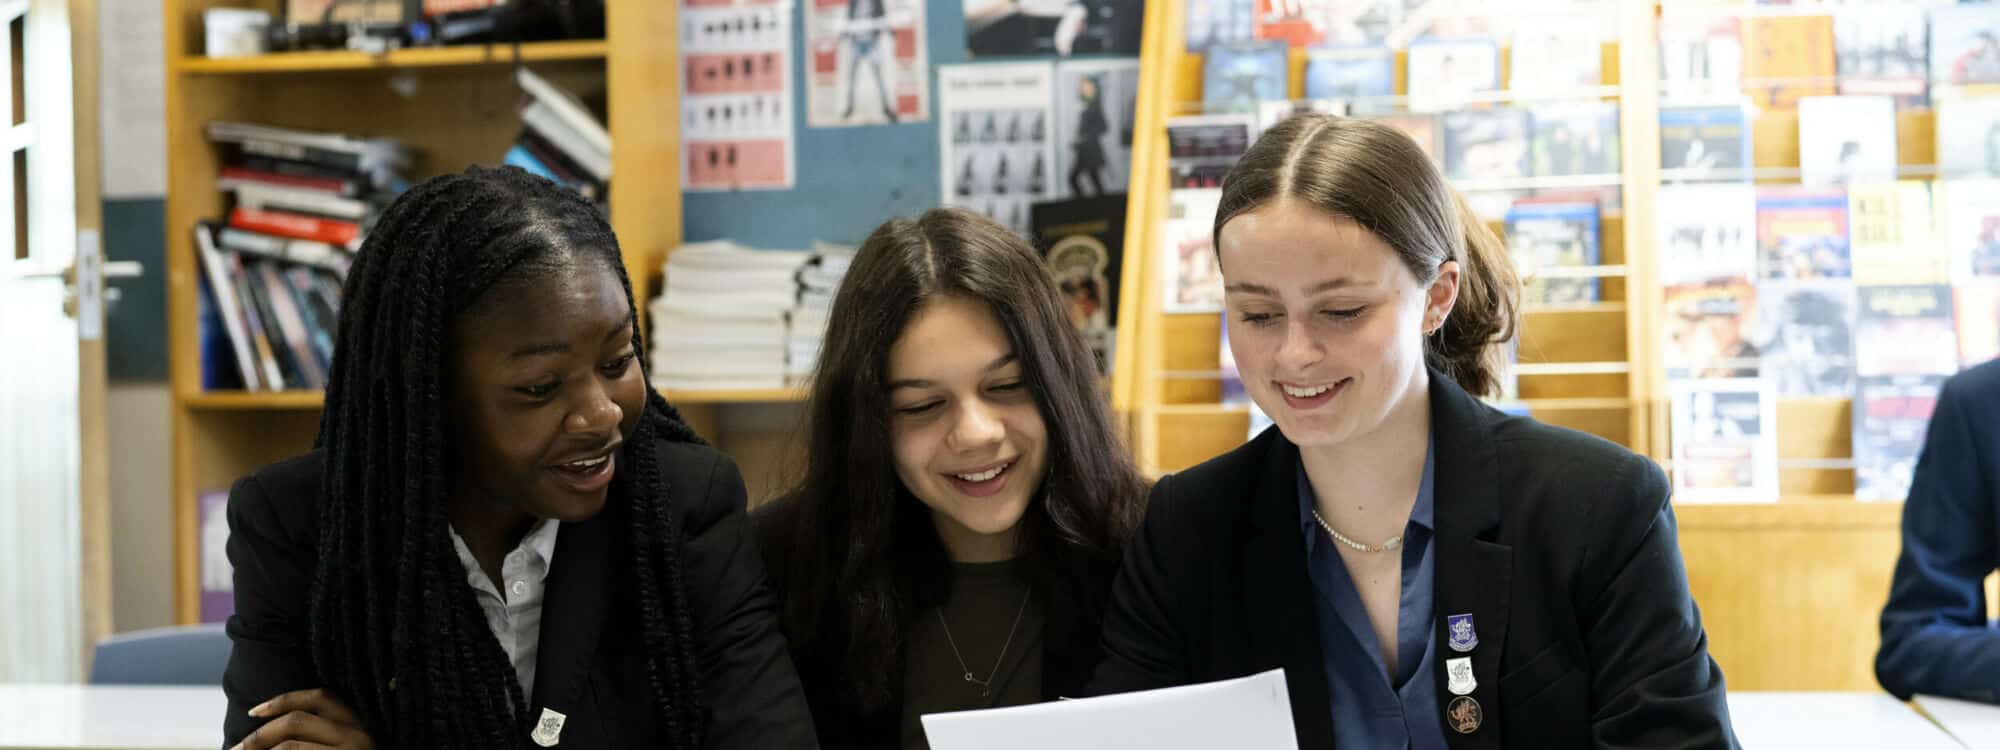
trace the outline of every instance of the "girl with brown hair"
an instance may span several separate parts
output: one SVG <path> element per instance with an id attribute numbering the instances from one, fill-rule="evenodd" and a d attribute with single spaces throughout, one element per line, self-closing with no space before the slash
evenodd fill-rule
<path id="1" fill-rule="evenodd" d="M 1304 114 L 1266 131 L 1225 179 L 1215 226 L 1232 350 L 1247 391 L 1276 426 L 1232 452 L 1157 483 L 1114 588 L 1105 623 L 1105 658 L 1091 691 L 1116 692 L 1219 679 L 1284 667 L 1300 746 L 1444 748 L 1734 747 L 1721 673 L 1711 658 L 1680 559 L 1667 483 L 1657 465 L 1608 441 L 1499 412 L 1473 397 L 1495 391 L 1498 350 L 1516 328 L 1518 284 L 1502 246 L 1407 136 L 1380 123 Z"/>

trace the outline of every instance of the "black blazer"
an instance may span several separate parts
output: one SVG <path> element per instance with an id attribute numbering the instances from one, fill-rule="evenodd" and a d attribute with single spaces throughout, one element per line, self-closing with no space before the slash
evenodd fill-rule
<path id="1" fill-rule="evenodd" d="M 1431 370 L 1435 512 L 1435 649 L 1449 657 L 1447 616 L 1471 612 L 1477 628 L 1472 698 L 1483 708 L 1484 724 L 1470 735 L 1443 730 L 1452 748 L 1735 748 L 1721 674 L 1706 650 L 1706 637 L 1686 584 L 1665 477 L 1654 464 L 1604 440 L 1506 415 L 1473 399 L 1444 375 Z M 1106 657 L 1090 686 L 1094 695 L 1223 679 L 1284 667 L 1300 747 L 1331 748 L 1333 733 L 1313 596 L 1297 514 L 1297 448 L 1273 428 L 1244 446 L 1156 484 L 1141 531 L 1129 545 L 1105 621 Z M 1449 704 L 1444 658 L 1438 658 L 1436 676 L 1440 709 Z"/>
<path id="2" fill-rule="evenodd" d="M 745 491 L 737 468 L 726 456 L 706 446 L 660 441 L 657 447 L 684 536 L 683 565 L 703 673 L 702 697 L 710 712 L 706 748 L 809 748 L 814 744 L 809 714 L 779 630 L 762 562 L 745 525 Z M 316 566 L 323 453 L 315 451 L 262 469 L 236 482 L 226 510 L 231 532 L 226 551 L 234 567 L 236 611 L 226 625 L 234 647 L 223 679 L 229 709 L 224 724 L 225 743 L 235 743 L 261 724 L 247 716 L 246 710 L 279 693 L 323 686 L 308 642 L 309 594 Z M 644 667 L 642 633 L 635 616 L 613 600 L 633 601 L 633 593 L 614 588 L 625 580 L 610 553 L 623 547 L 622 511 L 611 507 L 587 522 L 561 525 L 546 588 L 530 713 L 547 706 L 566 713 L 560 748 L 621 748 L 650 746 L 655 735 L 651 685 Z"/>
<path id="3" fill-rule="evenodd" d="M 1042 589 L 1047 601 L 1044 629 L 1042 699 L 1047 700 L 1080 696 L 1101 658 L 1100 623 L 1116 567 L 1115 559 L 1096 560 L 1079 557 L 1066 560 Z M 900 746 L 901 712 L 900 681 L 893 681 L 897 695 L 883 708 L 862 712 L 843 661 L 845 654 L 824 649 L 803 650 L 795 648 L 790 652 L 803 684 L 821 747 L 830 750 L 854 748 L 894 748 Z M 795 518 L 795 507 L 789 497 L 762 505 L 750 515 L 776 589 L 783 593 L 791 552 L 786 541 Z M 900 674 L 902 661 L 900 654 L 895 663 L 881 666 Z M 821 639 L 821 643 L 846 643 L 843 635 Z"/>

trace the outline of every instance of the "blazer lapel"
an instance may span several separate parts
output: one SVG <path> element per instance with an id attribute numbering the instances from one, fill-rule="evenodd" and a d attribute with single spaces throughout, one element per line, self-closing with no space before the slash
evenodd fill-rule
<path id="1" fill-rule="evenodd" d="M 1244 547 L 1242 568 L 1247 627 L 1255 672 L 1281 666 L 1284 670 L 1297 734 L 1303 747 L 1331 747 L 1333 740 L 1330 700 L 1313 603 L 1315 593 L 1307 573 L 1303 542 L 1298 525 L 1296 472 L 1298 449 L 1287 440 L 1273 437 L 1251 498 L 1249 537 Z"/>
<path id="2" fill-rule="evenodd" d="M 613 538 L 613 531 L 625 513 L 609 508 L 583 523 L 564 523 L 559 529 L 552 567 L 548 574 L 537 650 L 534 694 L 529 706 L 529 720 L 537 720 L 546 708 L 564 714 L 575 722 L 579 710 L 585 709 L 582 700 L 596 646 L 601 641 L 611 594 L 610 551 L 622 542 Z"/>
<path id="3" fill-rule="evenodd" d="M 1512 547 L 1494 542 L 1500 520 L 1497 466 L 1492 441 L 1492 424 L 1485 408 L 1441 372 L 1431 370 L 1432 432 L 1437 452 L 1434 458 L 1436 545 L 1435 591 L 1437 697 L 1447 741 L 1454 750 L 1493 749 L 1503 746 L 1499 669 L 1508 626 Z M 1469 656 L 1476 686 L 1463 702 L 1450 689 L 1448 661 Z M 1452 624 L 1468 617 L 1473 638 L 1454 638 Z"/>

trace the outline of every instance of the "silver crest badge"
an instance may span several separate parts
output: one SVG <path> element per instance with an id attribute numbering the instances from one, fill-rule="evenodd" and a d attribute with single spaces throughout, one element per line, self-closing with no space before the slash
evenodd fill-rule
<path id="1" fill-rule="evenodd" d="M 531 740 L 541 747 L 552 747 L 558 744 L 563 726 L 567 715 L 545 707 L 531 734 Z"/>
<path id="2" fill-rule="evenodd" d="M 1476 689 L 1477 684 L 1473 674 L 1471 662 L 1471 657 L 1448 658 L 1447 663 L 1448 689 L 1452 694 L 1461 696 L 1469 694 Z"/>

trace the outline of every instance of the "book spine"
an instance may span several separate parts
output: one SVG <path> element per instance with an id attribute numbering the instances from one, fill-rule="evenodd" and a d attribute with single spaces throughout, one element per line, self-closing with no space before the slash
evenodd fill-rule
<path id="1" fill-rule="evenodd" d="M 262 286 L 263 298 L 273 312 L 294 367 L 301 377 L 302 384 L 308 388 L 324 388 L 327 379 L 310 342 L 310 332 L 303 315 L 295 304 L 289 288 L 271 261 L 261 261 L 255 265 Z"/>
<path id="2" fill-rule="evenodd" d="M 283 159 L 244 155 L 239 150 L 232 154 L 225 154 L 227 164 L 256 173 L 276 175 L 282 178 L 298 177 L 307 179 L 341 182 L 351 193 L 343 197 L 356 198 L 372 187 L 367 174 L 353 170 L 338 169 L 322 165 Z"/>
<path id="3" fill-rule="evenodd" d="M 295 266 L 282 271 L 284 284 L 301 316 L 304 320 L 309 347 L 322 373 L 326 375 L 322 382 L 330 382 L 333 352 L 332 336 L 334 320 L 329 311 L 320 305 L 313 292 L 312 271 L 304 267 Z"/>
<path id="4" fill-rule="evenodd" d="M 260 374 L 269 389 L 282 390 L 288 386 L 270 337 L 267 333 L 262 307 L 257 302 L 254 286 L 249 281 L 244 263 L 240 257 L 232 254 L 230 273 L 237 295 L 243 302 L 246 328 L 261 367 Z"/>
<path id="5" fill-rule="evenodd" d="M 368 205 L 361 201 L 343 198 L 312 191 L 256 184 L 239 184 L 223 188 L 234 192 L 237 200 L 236 205 L 257 209 L 285 211 L 355 222 L 362 220 L 368 212 Z"/>
<path id="6" fill-rule="evenodd" d="M 320 218 L 286 212 L 239 207 L 230 212 L 230 225 L 236 228 L 285 237 L 315 241 L 340 246 L 350 246 L 360 239 L 359 225 L 351 222 Z"/>
<path id="7" fill-rule="evenodd" d="M 530 173 L 560 184 L 568 184 L 540 160 L 521 143 L 517 143 L 508 150 L 503 159 L 504 164 L 518 167 Z"/>
<path id="8" fill-rule="evenodd" d="M 561 151 L 544 140 L 531 129 L 524 128 L 517 140 L 517 144 L 526 150 L 554 174 L 556 181 L 575 187 L 579 187 L 594 184 L 592 178 L 585 174 L 585 170 L 564 156 Z"/>
<path id="9" fill-rule="evenodd" d="M 240 389 L 244 386 L 235 373 L 235 357 L 230 339 L 206 275 L 201 273 L 197 286 L 197 323 L 201 387 L 205 391 Z"/>
<path id="10" fill-rule="evenodd" d="M 225 190 L 234 190 L 243 185 L 256 185 L 322 193 L 329 196 L 344 198 L 357 198 L 361 192 L 359 183 L 349 179 L 301 174 L 286 174 L 243 166 L 224 166 L 219 173 L 218 186 Z"/>
<path id="11" fill-rule="evenodd" d="M 236 228 L 225 228 L 220 231 L 220 243 L 223 247 L 240 252 L 247 252 L 261 256 L 309 265 L 337 272 L 343 271 L 349 263 L 346 252 L 324 242 L 276 237 Z"/>
<path id="12" fill-rule="evenodd" d="M 244 388 L 253 391 L 271 387 L 261 379 L 245 315 L 245 309 L 231 275 L 236 255 L 219 250 L 214 243 L 210 226 L 203 224 L 194 227 L 200 264 L 215 300 L 218 312 L 228 333 Z"/>
<path id="13" fill-rule="evenodd" d="M 535 99 L 545 105 L 591 147 L 598 152 L 608 154 L 611 150 L 611 138 L 605 127 L 568 95 L 526 67 L 520 67 L 516 75 L 519 85 Z"/>
<path id="14" fill-rule="evenodd" d="M 522 113 L 524 123 L 598 180 L 608 182 L 611 174 L 611 166 L 608 151 L 599 152 L 565 123 L 545 104 L 537 102 Z"/>
<path id="15" fill-rule="evenodd" d="M 235 142 L 242 155 L 258 156 L 311 163 L 335 169 L 365 172 L 368 166 L 361 154 L 338 151 L 276 140 L 251 137 L 246 137 Z"/>

